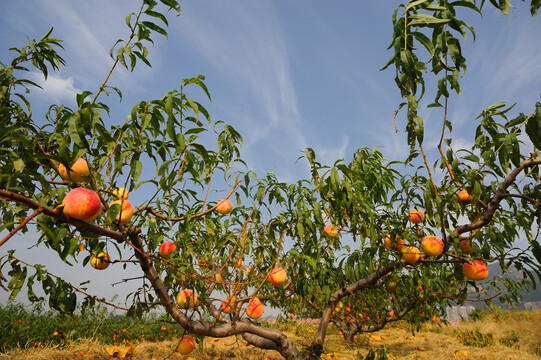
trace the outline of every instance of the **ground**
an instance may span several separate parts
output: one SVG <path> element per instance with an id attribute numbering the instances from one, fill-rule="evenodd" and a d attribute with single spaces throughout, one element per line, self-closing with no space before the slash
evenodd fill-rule
<path id="1" fill-rule="evenodd" d="M 326 343 L 326 353 L 322 359 L 363 360 L 370 350 L 387 349 L 388 359 L 414 359 L 418 360 L 455 359 L 497 360 L 506 359 L 524 360 L 541 358 L 541 312 L 533 312 L 493 313 L 477 321 L 465 321 L 454 324 L 429 323 L 422 326 L 419 332 L 412 333 L 405 323 L 390 327 L 376 333 L 357 336 L 354 344 L 348 347 L 335 327 L 331 327 Z M 142 342 L 135 344 L 133 355 L 127 355 L 125 359 L 142 360 L 163 359 L 216 360 L 221 359 L 266 360 L 283 358 L 276 352 L 260 350 L 246 344 L 241 338 L 230 337 L 222 339 L 205 338 L 201 347 L 189 355 L 178 355 L 173 352 L 176 342 L 169 341 L 159 342 Z M 88 359 L 98 360 L 116 358 L 107 354 L 107 346 L 85 339 L 68 345 L 62 349 L 49 347 L 28 349 L 23 351 L 16 350 L 0 355 L 0 360 L 20 359 L 24 360 L 37 359 L 47 360 Z M 317 325 L 304 323 L 289 322 L 276 325 L 300 346 L 306 345 L 315 331 Z"/>

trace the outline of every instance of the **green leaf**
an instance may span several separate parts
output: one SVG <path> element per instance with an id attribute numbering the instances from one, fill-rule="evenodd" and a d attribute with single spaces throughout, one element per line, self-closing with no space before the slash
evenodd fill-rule
<path id="1" fill-rule="evenodd" d="M 11 291 L 9 298 L 10 301 L 15 299 L 15 298 L 20 291 L 26 279 L 27 273 L 27 269 L 26 267 L 21 271 L 17 271 L 15 275 L 12 278 L 8 285 L 8 287 Z"/>
<path id="2" fill-rule="evenodd" d="M 168 37 L 168 35 L 166 31 L 164 29 L 157 25 L 151 22 L 147 21 L 143 21 L 142 24 L 154 31 L 159 33 L 165 36 L 166 37 Z"/>
<path id="3" fill-rule="evenodd" d="M 413 19 L 414 20 L 410 22 L 406 25 L 408 26 L 421 25 L 438 24 L 442 24 L 447 23 L 451 20 L 449 19 L 441 19 L 425 14 L 415 14 L 409 16 L 409 19 Z"/>
<path id="4" fill-rule="evenodd" d="M 429 38 L 427 36 L 420 32 L 412 32 L 411 35 L 413 35 L 416 39 L 418 41 L 428 50 L 432 57 L 435 53 L 435 49 L 433 44 Z"/>
<path id="5" fill-rule="evenodd" d="M 541 150 L 541 118 L 539 110 L 540 108 L 538 107 L 536 112 L 528 121 L 526 125 L 526 132 L 533 144 L 537 149 Z"/>
<path id="6" fill-rule="evenodd" d="M 532 18 L 534 18 L 537 14 L 538 10 L 541 6 L 541 0 L 532 0 L 531 3 L 531 9 Z"/>
<path id="7" fill-rule="evenodd" d="M 531 245 L 532 243 L 532 252 L 535 257 L 540 265 L 541 263 L 541 246 L 536 240 L 532 240 Z"/>
<path id="8" fill-rule="evenodd" d="M 21 171 L 24 167 L 25 164 L 23 160 L 19 158 L 13 161 L 13 165 L 15 172 L 17 172 Z"/>
<path id="9" fill-rule="evenodd" d="M 477 12 L 482 15 L 482 13 L 480 9 L 472 2 L 468 1 L 455 1 L 451 3 L 449 3 L 449 7 L 451 7 L 460 6 L 469 8 Z"/>
<path id="10" fill-rule="evenodd" d="M 82 131 L 82 127 L 78 121 L 78 117 L 74 115 L 69 117 L 68 124 L 68 130 L 70 137 L 80 149 L 87 149 L 89 146 L 87 141 Z"/>
<path id="11" fill-rule="evenodd" d="M 417 1 L 409 2 L 406 6 L 406 11 L 407 11 L 414 7 L 423 3 L 425 3 L 433 0 L 415 0 Z"/>

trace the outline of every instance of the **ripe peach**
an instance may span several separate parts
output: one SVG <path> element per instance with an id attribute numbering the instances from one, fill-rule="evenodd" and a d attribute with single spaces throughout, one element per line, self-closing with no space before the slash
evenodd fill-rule
<path id="1" fill-rule="evenodd" d="M 329 224 L 325 226 L 324 231 L 327 236 L 332 239 L 336 237 L 338 234 L 339 233 L 337 228 L 332 224 Z"/>
<path id="2" fill-rule="evenodd" d="M 222 277 L 220 273 L 217 273 L 215 279 L 216 283 L 222 283 L 223 281 Z"/>
<path id="3" fill-rule="evenodd" d="M 172 242 L 169 241 L 162 243 L 159 248 L 159 254 L 164 258 L 169 259 L 171 255 L 171 253 L 175 251 L 176 249 L 176 245 Z"/>
<path id="4" fill-rule="evenodd" d="M 394 249 L 399 250 L 404 246 L 406 242 L 405 239 L 402 239 L 398 237 L 398 234 L 395 238 L 395 241 L 391 241 L 390 237 L 388 235 L 386 238 L 384 243 L 384 247 L 388 250 Z"/>
<path id="5" fill-rule="evenodd" d="M 414 264 L 415 263 L 419 260 L 420 256 L 420 252 L 418 248 L 414 246 L 405 246 L 401 248 L 402 255 L 402 259 L 406 262 L 410 264 Z"/>
<path id="6" fill-rule="evenodd" d="M 232 211 L 233 205 L 231 201 L 227 199 L 223 200 L 220 200 L 217 205 L 216 209 L 219 213 L 223 215 L 228 214 Z"/>
<path id="7" fill-rule="evenodd" d="M 422 241 L 421 245 L 424 252 L 429 256 L 437 256 L 441 255 L 444 249 L 444 244 L 441 239 L 435 236 L 425 236 Z"/>
<path id="8" fill-rule="evenodd" d="M 463 268 L 463 273 L 465 277 L 469 280 L 474 281 L 478 281 L 486 279 L 488 275 L 488 269 L 485 263 L 479 260 L 475 260 L 472 262 L 464 263 Z"/>
<path id="9" fill-rule="evenodd" d="M 89 166 L 86 160 L 82 158 L 78 158 L 70 168 L 70 173 L 68 176 L 68 171 L 64 165 L 60 163 L 58 167 L 59 173 L 63 180 L 66 181 L 80 182 L 86 180 L 90 174 Z M 71 180 L 70 178 L 71 175 Z"/>
<path id="10" fill-rule="evenodd" d="M 411 209 L 409 213 L 409 220 L 414 224 L 419 224 L 423 222 L 425 218 L 424 212 L 420 210 L 415 209 Z"/>
<path id="11" fill-rule="evenodd" d="M 258 298 L 253 298 L 250 302 L 246 310 L 246 312 L 247 316 L 253 319 L 257 319 L 261 317 L 264 311 L 264 306 L 260 301 Z"/>
<path id="12" fill-rule="evenodd" d="M 235 305 L 236 299 L 235 295 L 230 297 L 228 297 L 226 301 L 222 301 L 220 308 L 220 310 L 228 314 L 229 314 L 233 313 Z"/>
<path id="13" fill-rule="evenodd" d="M 131 204 L 128 200 L 121 199 L 115 201 L 111 203 L 110 207 L 116 204 L 120 205 L 121 207 L 118 214 L 117 214 L 115 223 L 121 226 L 122 226 L 129 222 L 133 216 L 134 210 Z"/>
<path id="14" fill-rule="evenodd" d="M 185 289 L 185 290 L 180 291 L 177 296 L 177 303 L 181 309 L 189 309 L 195 307 L 198 303 L 198 299 L 197 295 L 193 290 L 189 289 Z"/>
<path id="15" fill-rule="evenodd" d="M 394 291 L 396 290 L 398 286 L 398 281 L 399 283 L 400 279 L 399 277 L 395 275 L 391 275 L 387 280 L 386 283 L 386 287 L 388 291 Z"/>
<path id="16" fill-rule="evenodd" d="M 107 268 L 110 264 L 110 257 L 108 253 L 106 252 L 99 252 L 96 256 L 92 256 L 90 262 L 91 266 L 96 269 L 101 270 L 103 270 Z"/>
<path id="17" fill-rule="evenodd" d="M 471 255 L 472 254 L 474 250 L 472 241 L 467 239 L 463 239 L 465 240 L 461 240 L 459 244 L 459 247 L 462 252 L 467 255 Z"/>
<path id="18" fill-rule="evenodd" d="M 80 187 L 73 189 L 67 194 L 63 200 L 63 213 L 73 218 L 87 222 L 94 220 L 99 214 L 101 210 L 101 206 L 100 199 L 97 193 L 89 189 Z"/>
<path id="19" fill-rule="evenodd" d="M 120 200 L 122 199 L 127 200 L 129 195 L 128 191 L 124 188 L 118 188 L 112 191 L 112 195 L 115 199 Z"/>
<path id="20" fill-rule="evenodd" d="M 192 336 L 188 335 L 184 335 L 182 339 L 179 343 L 177 349 L 178 352 L 183 355 L 186 355 L 190 353 L 194 350 L 195 346 L 195 342 Z"/>
<path id="21" fill-rule="evenodd" d="M 462 205 L 467 205 L 471 203 L 473 199 L 473 196 L 468 193 L 468 191 L 463 189 L 464 190 L 460 190 L 457 195 Z"/>
<path id="22" fill-rule="evenodd" d="M 275 267 L 271 272 L 271 273 L 268 279 L 274 286 L 278 286 L 284 283 L 287 277 L 287 273 L 286 272 L 283 268 L 279 267 Z"/>

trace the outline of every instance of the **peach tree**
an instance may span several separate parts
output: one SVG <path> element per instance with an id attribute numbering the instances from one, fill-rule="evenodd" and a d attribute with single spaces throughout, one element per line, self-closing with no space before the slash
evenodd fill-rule
<path id="1" fill-rule="evenodd" d="M 44 301 L 46 295 L 53 310 L 70 313 L 102 303 L 136 313 L 162 308 L 187 331 L 176 350 L 183 353 L 194 347 L 189 334 L 212 337 L 241 336 L 251 345 L 277 351 L 286 359 L 320 358 L 329 324 L 336 324 L 349 342 L 356 333 L 381 330 L 387 323 L 404 318 L 414 325 L 434 316 L 445 316 L 445 306 L 470 301 L 516 301 L 521 290 L 534 287 L 540 276 L 541 249 L 537 239 L 540 186 L 541 104 L 534 104 L 531 115 L 511 115 L 512 108 L 500 103 L 480 110 L 472 149 L 455 148 L 447 112 L 452 90 L 459 92 L 459 79 L 467 66 L 459 44 L 472 27 L 456 17 L 457 7 L 482 13 L 484 1 L 410 1 L 399 6 L 392 16 L 394 30 L 388 67 L 395 65 L 396 83 L 404 99 L 394 117 L 404 108 L 409 153 L 406 159 L 386 160 L 378 149 L 359 148 L 348 162 L 339 159 L 332 165 L 321 164 L 312 148 L 304 151 L 311 170 L 309 178 L 290 184 L 280 182 L 273 174 L 257 175 L 247 167 L 241 156 L 242 137 L 231 125 L 213 120 L 203 104 L 190 96 L 195 89 L 212 99 L 201 75 L 183 80 L 179 88 L 125 109 L 126 119 L 122 125 L 107 125 L 110 104 L 103 101 L 103 94 L 122 91 L 108 84 L 109 75 L 120 65 L 132 71 L 139 61 L 149 65 L 147 47 L 154 35 L 167 35 L 166 9 L 181 12 L 177 0 L 144 1 L 139 11 L 126 17 L 130 37 L 118 41 L 110 51 L 115 64 L 96 91 L 82 91 L 76 98 L 77 109 L 53 103 L 43 120 L 36 120 L 22 90 L 38 86 L 23 76 L 31 65 L 46 75 L 66 64 L 58 52 L 62 42 L 48 34 L 15 51 L 14 59 L 0 68 L 0 194 L 4 235 L 0 247 L 17 233 L 38 232 L 37 245 L 70 265 L 73 261 L 100 271 L 139 272 L 140 288 L 127 298 L 127 308 L 107 300 L 48 271 L 44 265 L 30 263 L 12 250 L 0 259 L 0 284 L 14 299 L 25 285 L 30 301 Z M 318 331 L 303 350 L 280 331 L 259 321 L 266 307 L 320 319 Z M 425 148 L 423 120 L 417 109 L 426 106 L 441 110 L 441 138 L 433 150 Z M 486 263 L 495 263 L 505 272 L 516 267 L 525 276 L 517 281 L 500 275 L 487 277 Z M 424 105 L 426 73 L 436 76 L 434 102 Z M 506 15 L 510 1 L 489 1 Z M 541 5 L 540 1 L 531 0 L 532 17 Z M 429 150 L 438 154 L 438 160 L 429 165 Z M 527 240 L 522 248 L 515 246 L 520 238 Z M 33 290 L 40 283 L 44 297 Z"/>

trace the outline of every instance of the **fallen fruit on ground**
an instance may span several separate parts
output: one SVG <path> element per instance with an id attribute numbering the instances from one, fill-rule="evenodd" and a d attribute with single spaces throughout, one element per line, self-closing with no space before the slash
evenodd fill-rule
<path id="1" fill-rule="evenodd" d="M 327 236 L 332 239 L 333 238 L 335 238 L 338 234 L 339 233 L 337 228 L 332 224 L 329 224 L 325 226 L 324 231 Z"/>
<path id="2" fill-rule="evenodd" d="M 130 221 L 133 216 L 134 210 L 131 204 L 128 200 L 120 199 L 122 200 L 117 200 L 112 203 L 111 202 L 110 208 L 111 207 L 116 204 L 120 205 L 121 207 L 118 214 L 117 213 L 115 224 L 122 226 L 126 224 Z"/>
<path id="3" fill-rule="evenodd" d="M 171 255 L 171 253 L 175 251 L 176 249 L 176 245 L 172 242 L 168 241 L 161 244 L 159 250 L 159 254 L 164 258 L 169 259 Z"/>
<path id="4" fill-rule="evenodd" d="M 411 211 L 410 209 L 409 218 L 410 222 L 414 224 L 419 224 L 423 222 L 425 218 L 424 212 L 420 210 L 416 209 L 412 209 Z"/>
<path id="5" fill-rule="evenodd" d="M 92 267 L 99 270 L 103 270 L 107 268 L 110 264 L 110 257 L 108 253 L 106 252 L 100 252 L 96 255 L 91 257 L 90 263 Z"/>
<path id="6" fill-rule="evenodd" d="M 64 165 L 60 163 L 58 167 L 59 174 L 64 181 L 68 181 L 79 182 L 87 180 L 87 179 L 90 174 L 89 166 L 86 160 L 82 158 L 78 158 L 71 166 L 70 170 L 70 174 L 68 176 L 68 171 Z"/>
<path id="7" fill-rule="evenodd" d="M 101 206 L 100 199 L 97 193 L 89 189 L 79 187 L 74 189 L 73 189 L 67 194 L 63 200 L 63 213 L 71 217 L 72 218 L 87 222 L 94 220 L 99 214 L 101 210 Z"/>
<path id="8" fill-rule="evenodd" d="M 402 255 L 402 259 L 406 262 L 410 264 L 414 264 L 415 263 L 419 260 L 420 256 L 420 252 L 418 248 L 414 246 L 405 246 L 401 248 Z"/>
<path id="9" fill-rule="evenodd" d="M 488 269 L 485 263 L 479 260 L 475 260 L 471 262 L 464 263 L 463 268 L 463 273 L 465 277 L 469 280 L 474 281 L 478 281 L 486 279 L 488 275 Z"/>
<path id="10" fill-rule="evenodd" d="M 195 346 L 195 342 L 192 336 L 188 335 L 184 335 L 178 345 L 177 350 L 180 354 L 185 355 L 186 355 L 190 353 L 194 350 Z"/>
<path id="11" fill-rule="evenodd" d="M 462 204 L 462 205 L 466 205 L 471 204 L 472 200 L 473 200 L 473 196 L 468 193 L 468 191 L 463 189 L 464 190 L 460 190 L 457 195 L 458 195 L 459 199 Z"/>
<path id="12" fill-rule="evenodd" d="M 231 201 L 227 199 L 219 201 L 216 209 L 219 213 L 223 215 L 228 214 L 232 211 L 233 205 Z"/>
<path id="13" fill-rule="evenodd" d="M 423 240 L 421 245 L 424 252 L 429 256 L 438 256 L 442 254 L 444 249 L 444 244 L 441 239 L 435 236 L 424 236 Z"/>
<path id="14" fill-rule="evenodd" d="M 287 277 L 287 273 L 286 272 L 283 268 L 279 267 L 275 267 L 271 272 L 271 273 L 268 279 L 274 286 L 278 286 L 284 283 Z"/>
<path id="15" fill-rule="evenodd" d="M 246 312 L 247 316 L 253 319 L 257 319 L 261 317 L 264 311 L 264 306 L 260 301 L 258 298 L 253 298 L 250 302 L 246 310 Z"/>
<path id="16" fill-rule="evenodd" d="M 192 308 L 196 306 L 198 302 L 198 298 L 196 293 L 192 290 L 190 289 L 187 289 L 180 291 L 177 296 L 177 302 L 178 306 L 182 309 L 188 309 Z"/>

